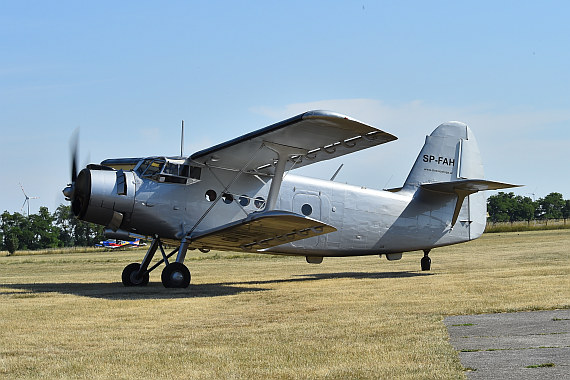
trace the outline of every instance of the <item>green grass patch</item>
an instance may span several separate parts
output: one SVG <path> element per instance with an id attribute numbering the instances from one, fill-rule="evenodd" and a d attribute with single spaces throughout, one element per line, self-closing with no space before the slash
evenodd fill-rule
<path id="1" fill-rule="evenodd" d="M 544 364 L 531 365 L 524 367 L 527 368 L 536 368 L 549 367 L 553 367 L 556 365 L 553 363 L 542 363 Z"/>

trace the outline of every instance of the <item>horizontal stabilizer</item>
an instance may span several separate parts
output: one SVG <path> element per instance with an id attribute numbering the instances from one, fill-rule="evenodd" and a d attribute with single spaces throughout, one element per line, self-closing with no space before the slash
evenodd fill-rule
<path id="1" fill-rule="evenodd" d="M 521 185 L 516 185 L 480 179 L 464 179 L 466 180 L 461 180 L 446 182 L 440 182 L 421 184 L 420 187 L 425 190 L 448 194 L 453 194 L 457 195 L 457 200 L 452 219 L 452 228 L 455 224 L 459 215 L 465 197 L 480 191 L 491 190 L 496 190 L 515 187 L 519 187 Z"/>
<path id="2" fill-rule="evenodd" d="M 261 250 L 287 243 L 312 237 L 336 231 L 336 228 L 317 220 L 287 211 L 276 210 L 266 212 L 254 213 L 245 218 L 190 237 L 190 248 L 229 250 Z"/>
<path id="3" fill-rule="evenodd" d="M 446 182 L 441 182 L 422 184 L 421 187 L 427 190 L 445 193 L 449 193 L 453 194 L 457 192 L 457 190 L 463 191 L 467 191 L 471 194 L 479 191 L 492 190 L 496 190 L 522 186 L 480 179 L 467 179 L 465 180 L 461 180 Z"/>

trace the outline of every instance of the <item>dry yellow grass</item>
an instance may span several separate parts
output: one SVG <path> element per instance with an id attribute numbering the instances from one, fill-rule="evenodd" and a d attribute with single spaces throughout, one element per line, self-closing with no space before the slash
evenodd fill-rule
<path id="1" fill-rule="evenodd" d="M 151 274 L 151 282 L 147 288 L 124 288 L 120 283 L 120 273 L 127 263 L 139 260 L 144 252 L 133 251 L 0 257 L 0 378 L 74 378 L 311 379 L 439 379 L 464 378 L 464 373 L 457 354 L 449 344 L 442 320 L 447 315 L 570 307 L 570 230 L 485 235 L 475 242 L 433 250 L 432 271 L 427 273 L 418 270 L 421 253 L 408 253 L 397 263 L 376 257 L 325 259 L 322 265 L 307 265 L 303 258 L 255 255 L 217 254 L 213 260 L 202 254 L 187 262 L 192 272 L 192 285 L 187 289 L 164 289 L 159 281 L 160 271 Z"/>

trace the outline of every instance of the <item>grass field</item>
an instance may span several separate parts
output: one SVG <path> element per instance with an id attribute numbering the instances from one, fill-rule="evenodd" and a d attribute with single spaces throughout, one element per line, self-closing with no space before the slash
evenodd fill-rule
<path id="1" fill-rule="evenodd" d="M 485 235 L 475 242 L 432 250 L 432 270 L 428 273 L 419 271 L 421 252 L 407 253 L 400 261 L 392 262 L 376 257 L 325 259 L 322 265 L 311 265 L 298 257 L 228 254 L 191 254 L 187 261 L 192 273 L 192 285 L 187 289 L 164 289 L 160 283 L 160 270 L 151 273 L 151 282 L 147 288 L 124 288 L 120 282 L 121 271 L 126 264 L 142 259 L 143 251 L 98 252 L 0 257 L 0 378 L 19 379 L 85 378 L 290 379 L 443 379 L 464 378 L 464 372 L 457 354 L 448 342 L 447 332 L 441 320 L 447 315 L 561 308 L 570 308 L 570 229 Z"/>

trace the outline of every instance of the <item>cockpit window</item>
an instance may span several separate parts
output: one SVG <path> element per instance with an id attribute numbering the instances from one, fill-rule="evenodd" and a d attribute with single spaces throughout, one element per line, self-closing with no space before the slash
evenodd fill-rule
<path id="1" fill-rule="evenodd" d="M 145 159 L 139 166 L 136 170 L 137 174 L 142 175 L 147 168 L 152 161 L 153 160 Z"/>
<path id="2" fill-rule="evenodd" d="M 142 174 L 143 176 L 148 177 L 152 177 L 157 174 L 161 171 L 163 167 L 165 162 L 162 160 L 153 160 L 146 168 L 146 169 Z M 141 168 L 144 164 L 144 162 L 142 166 L 141 164 Z"/>
<path id="3" fill-rule="evenodd" d="M 181 165 L 170 162 L 167 162 L 162 173 L 170 175 L 181 176 Z"/>
<path id="4" fill-rule="evenodd" d="M 188 184 L 194 183 L 200 180 L 201 174 L 201 168 L 188 165 L 181 160 L 177 160 L 161 157 L 144 159 L 135 170 L 139 176 L 149 178 L 161 182 Z"/>

